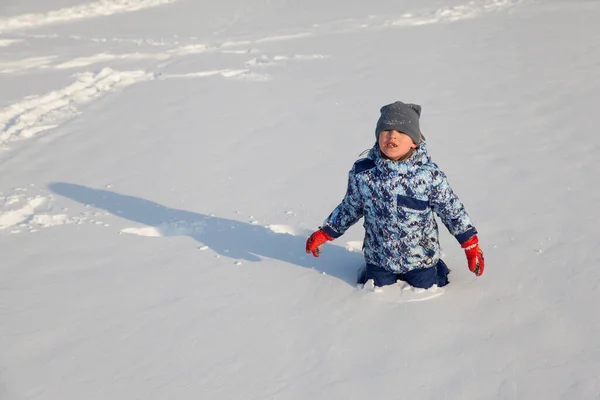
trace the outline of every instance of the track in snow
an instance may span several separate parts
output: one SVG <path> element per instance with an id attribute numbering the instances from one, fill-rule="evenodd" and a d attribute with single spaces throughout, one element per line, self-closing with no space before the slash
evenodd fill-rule
<path id="1" fill-rule="evenodd" d="M 84 4 L 77 6 L 61 9 L 44 13 L 36 13 L 24 14 L 6 18 L 0 19 L 0 32 L 39 27 L 52 24 L 77 21 L 81 20 L 107 16 L 123 13 L 133 12 L 172 3 L 177 0 L 102 0 L 96 2 Z"/>

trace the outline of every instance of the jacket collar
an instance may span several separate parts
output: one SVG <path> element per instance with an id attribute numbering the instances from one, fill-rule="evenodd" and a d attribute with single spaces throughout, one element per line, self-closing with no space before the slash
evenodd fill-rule
<path id="1" fill-rule="evenodd" d="M 425 141 L 422 141 L 409 158 L 405 160 L 392 161 L 384 157 L 381 152 L 377 143 L 372 148 L 369 153 L 368 158 L 373 159 L 378 169 L 387 173 L 405 173 L 409 170 L 423 165 L 429 163 L 431 160 L 428 154 Z"/>

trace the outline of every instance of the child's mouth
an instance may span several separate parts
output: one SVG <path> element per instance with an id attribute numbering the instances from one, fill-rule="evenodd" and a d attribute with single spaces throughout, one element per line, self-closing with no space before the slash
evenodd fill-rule
<path id="1" fill-rule="evenodd" d="M 393 143 L 389 143 L 385 146 L 389 148 L 394 148 L 399 147 L 395 144 Z"/>

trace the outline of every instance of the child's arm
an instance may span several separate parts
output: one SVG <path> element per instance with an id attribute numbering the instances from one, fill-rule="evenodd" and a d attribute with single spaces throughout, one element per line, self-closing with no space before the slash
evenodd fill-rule
<path id="1" fill-rule="evenodd" d="M 463 204 L 453 191 L 448 182 L 445 174 L 436 166 L 432 172 L 433 179 L 429 197 L 429 201 L 432 206 L 434 211 L 440 218 L 449 231 L 457 240 L 462 245 L 478 233 Z"/>
<path id="2" fill-rule="evenodd" d="M 324 222 L 323 226 L 309 237 L 306 244 L 306 253 L 312 253 L 316 258 L 320 255 L 322 243 L 323 244 L 340 236 L 363 216 L 363 207 L 356 177 L 356 165 L 349 174 L 347 190 L 343 200 L 334 210 Z"/>
<path id="3" fill-rule="evenodd" d="M 360 194 L 354 168 L 349 174 L 347 189 L 346 193 L 342 201 L 331 213 L 324 222 L 322 229 L 325 232 L 334 239 L 339 237 L 363 216 L 363 203 Z"/>
<path id="4" fill-rule="evenodd" d="M 437 166 L 436 165 L 432 172 L 433 182 L 429 198 L 434 210 L 451 233 L 457 240 L 465 251 L 470 271 L 479 276 L 484 272 L 484 260 L 483 253 L 478 244 L 477 231 L 472 221 L 466 212 L 463 204 L 454 193 L 451 188 L 444 173 Z"/>

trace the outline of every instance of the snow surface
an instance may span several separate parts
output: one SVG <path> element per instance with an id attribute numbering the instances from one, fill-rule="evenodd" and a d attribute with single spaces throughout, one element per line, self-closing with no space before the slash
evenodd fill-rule
<path id="1" fill-rule="evenodd" d="M 600 399 L 600 255 L 598 251 L 600 122 L 600 2 L 589 0 L 355 0 L 257 1 L 152 0 L 3 0 L 0 10 L 0 399 L 7 399 L 457 399 Z M 371 146 L 379 107 L 397 99 L 423 105 L 422 126 L 432 154 L 475 219 L 486 258 L 486 272 L 479 279 L 468 271 L 462 250 L 442 227 L 444 258 L 452 270 L 451 285 L 422 292 L 400 284 L 382 291 L 355 288 L 356 274 L 362 263 L 360 223 L 314 258 L 303 253 L 305 240 L 344 196 L 347 172 L 361 151 Z"/>

